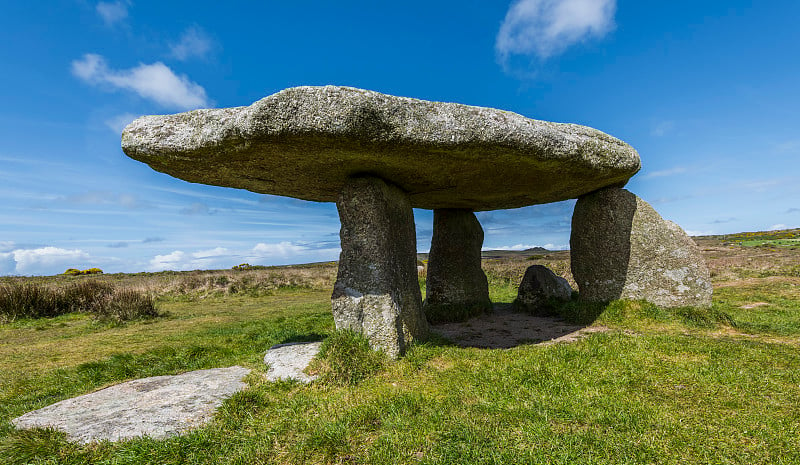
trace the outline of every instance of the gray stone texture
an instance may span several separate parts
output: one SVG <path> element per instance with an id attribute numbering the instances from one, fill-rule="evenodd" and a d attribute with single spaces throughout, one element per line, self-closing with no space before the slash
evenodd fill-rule
<path id="1" fill-rule="evenodd" d="M 581 300 L 606 301 L 617 299 L 643 299 L 663 307 L 695 306 L 708 308 L 711 304 L 712 288 L 708 270 L 694 241 L 677 224 L 665 220 L 647 203 L 627 190 L 619 188 L 606 188 L 579 198 L 573 214 L 571 238 L 571 265 L 573 276 L 579 287 Z"/>
<path id="2" fill-rule="evenodd" d="M 484 238 L 484 234 L 480 224 L 472 210 L 456 209 L 434 209 L 433 233 L 429 257 L 426 284 L 426 297 L 423 308 L 429 323 L 463 321 L 493 307 L 489 297 L 487 278 L 481 267 L 481 250 Z"/>
<path id="3" fill-rule="evenodd" d="M 269 381 L 288 380 L 295 380 L 304 383 L 312 382 L 317 377 L 306 374 L 304 370 L 308 367 L 311 361 L 318 353 L 321 346 L 321 342 L 311 342 L 309 343 L 291 343 L 275 345 L 268 350 L 264 357 L 264 361 L 269 367 L 266 377 Z"/>
<path id="4" fill-rule="evenodd" d="M 415 226 L 412 209 L 406 194 L 396 187 L 373 177 L 361 177 L 350 180 L 341 191 L 337 203 L 341 224 L 340 236 L 342 250 L 340 256 L 338 273 L 332 297 L 333 314 L 337 329 L 351 329 L 365 335 L 373 348 L 384 350 L 391 358 L 401 355 L 413 340 L 426 338 L 428 328 L 422 309 L 421 295 L 417 275 Z"/>
<path id="5" fill-rule="evenodd" d="M 557 275 L 543 265 L 533 265 L 527 268 L 522 281 L 518 289 L 518 295 L 514 302 L 515 307 L 536 315 L 547 315 L 551 313 L 550 304 L 554 301 L 569 301 L 573 290 L 566 279 Z"/>
<path id="6" fill-rule="evenodd" d="M 16 418 L 11 422 L 18 428 L 25 429 L 51 427 L 66 432 L 69 440 L 82 443 L 104 440 L 116 441 L 142 436 L 147 436 L 158 439 L 178 434 L 202 425 L 211 419 L 215 411 L 222 403 L 224 399 L 245 388 L 246 384 L 241 381 L 251 370 L 235 365 L 234 367 L 194 371 L 173 376 L 159 376 L 125 382 L 95 392 L 59 402 Z"/>
<path id="7" fill-rule="evenodd" d="M 141 117 L 126 127 L 122 135 L 122 148 L 128 156 L 148 164 L 154 169 L 191 182 L 246 189 L 254 192 L 281 195 L 316 201 L 335 201 L 349 178 L 366 172 L 386 180 L 407 192 L 412 206 L 425 209 L 450 208 L 485 210 L 512 208 L 574 198 L 606 186 L 622 185 L 641 168 L 638 153 L 626 143 L 594 129 L 578 125 L 533 120 L 511 112 L 495 109 L 398 97 L 347 87 L 291 87 L 244 107 L 198 110 L 172 115 Z"/>

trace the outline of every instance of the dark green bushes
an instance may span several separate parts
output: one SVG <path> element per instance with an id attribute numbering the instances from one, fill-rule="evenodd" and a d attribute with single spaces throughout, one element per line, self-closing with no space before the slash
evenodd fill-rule
<path id="1" fill-rule="evenodd" d="M 107 319 L 122 321 L 160 316 L 152 296 L 129 289 L 116 289 L 110 284 L 97 281 L 84 281 L 61 287 L 51 287 L 46 285 L 33 283 L 16 283 L 0 285 L 0 320 L 12 321 L 21 318 L 34 318 L 53 317 L 69 313 L 88 313 L 100 319 Z"/>

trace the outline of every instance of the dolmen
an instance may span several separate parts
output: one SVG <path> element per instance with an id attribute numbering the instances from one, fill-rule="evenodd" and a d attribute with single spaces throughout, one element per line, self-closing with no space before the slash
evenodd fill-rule
<path id="1" fill-rule="evenodd" d="M 646 299 L 665 306 L 710 305 L 711 289 L 707 270 L 690 238 L 677 225 L 663 220 L 648 204 L 621 187 L 640 169 L 640 156 L 630 145 L 595 129 L 578 125 L 533 120 L 509 111 L 392 96 L 362 89 L 334 86 L 288 88 L 245 107 L 197 110 L 171 115 L 141 117 L 126 127 L 122 135 L 123 152 L 159 171 L 187 181 L 321 202 L 336 202 L 341 222 L 341 251 L 337 278 L 331 298 L 336 328 L 359 331 L 376 347 L 395 357 L 403 353 L 410 343 L 427 337 L 430 313 L 432 320 L 448 320 L 448 315 L 471 314 L 490 307 L 488 285 L 479 261 L 484 234 L 474 212 L 513 208 L 577 198 L 571 240 L 573 270 L 581 298 L 602 301 L 621 298 Z M 434 210 L 434 228 L 428 267 L 426 300 L 423 305 L 417 277 L 414 208 Z"/>

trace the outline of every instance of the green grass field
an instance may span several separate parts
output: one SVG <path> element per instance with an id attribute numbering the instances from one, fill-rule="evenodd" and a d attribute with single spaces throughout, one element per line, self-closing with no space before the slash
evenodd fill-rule
<path id="1" fill-rule="evenodd" d="M 642 302 L 615 302 L 604 308 L 591 324 L 609 329 L 569 344 L 525 344 L 506 350 L 457 347 L 440 338 L 412 348 L 403 359 L 382 364 L 380 370 L 357 383 L 320 382 L 309 385 L 264 382 L 262 356 L 273 343 L 325 339 L 334 331 L 327 284 L 273 286 L 266 292 L 206 292 L 160 294 L 159 309 L 167 316 L 112 324 L 79 313 L 47 319 L 22 319 L 0 324 L 0 464 L 287 464 L 291 463 L 638 464 L 649 463 L 798 464 L 800 455 L 800 277 L 782 276 L 715 281 L 714 307 L 708 311 L 693 309 L 663 310 Z M 248 389 L 227 400 L 213 422 L 186 435 L 158 441 L 144 438 L 117 443 L 70 444 L 61 433 L 48 430 L 16 431 L 8 421 L 22 413 L 124 380 L 236 364 L 253 368 Z M 515 292 L 510 270 L 532 264 L 523 257 L 520 264 L 487 265 L 493 299 L 509 303 Z"/>

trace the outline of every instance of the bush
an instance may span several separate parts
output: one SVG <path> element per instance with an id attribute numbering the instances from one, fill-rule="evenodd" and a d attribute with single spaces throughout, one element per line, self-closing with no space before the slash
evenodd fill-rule
<path id="1" fill-rule="evenodd" d="M 99 318 L 109 318 L 119 321 L 159 316 L 153 297 L 130 289 L 115 290 L 111 284 L 91 280 L 87 280 L 60 288 L 52 288 L 46 285 L 29 283 L 0 285 L 0 318 L 6 321 L 12 321 L 19 318 L 34 318 L 53 317 L 74 312 L 87 313 Z"/>
<path id="2" fill-rule="evenodd" d="M 78 269 L 73 268 L 69 268 L 62 274 L 67 275 L 74 276 L 82 274 L 80 273 L 82 272 Z"/>
<path id="3" fill-rule="evenodd" d="M 350 330 L 336 331 L 322 343 L 319 353 L 311 365 L 311 370 L 317 373 L 321 382 L 339 385 L 355 385 L 375 374 L 385 366 L 387 359 L 386 355 L 381 351 L 372 350 L 367 339 L 362 335 Z"/>
<path id="4" fill-rule="evenodd" d="M 104 319 L 109 319 L 120 322 L 125 321 L 144 318 L 152 318 L 160 316 L 152 296 L 130 289 L 121 289 L 113 292 L 108 297 L 101 306 L 96 307 L 92 313 L 97 317 Z"/>

